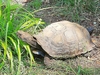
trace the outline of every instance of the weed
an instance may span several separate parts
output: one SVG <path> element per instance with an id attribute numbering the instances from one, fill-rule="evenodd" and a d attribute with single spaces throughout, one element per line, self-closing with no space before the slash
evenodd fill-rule
<path id="1" fill-rule="evenodd" d="M 10 4 L 10 0 L 8 0 L 4 2 L 1 0 L 0 1 L 0 51 L 1 55 L 0 56 L 2 59 L 0 59 L 0 69 L 2 69 L 5 65 L 5 60 L 6 62 L 7 58 L 10 63 L 10 71 L 12 75 L 14 72 L 14 56 L 15 58 L 17 54 L 18 62 L 18 69 L 16 74 L 19 75 L 20 73 L 21 64 L 22 52 L 21 48 L 23 47 L 24 43 L 20 43 L 20 39 L 19 41 L 16 35 L 16 33 L 19 29 L 26 30 L 33 26 L 38 24 L 38 25 L 43 23 L 39 20 L 41 19 L 36 18 L 29 12 L 22 8 L 20 7 L 22 6 L 20 6 L 16 4 L 17 5 L 12 5 Z M 30 64 L 32 67 L 32 63 L 35 62 L 34 59 L 34 58 L 31 53 L 30 50 L 31 49 L 27 46 L 24 46 L 27 51 L 27 52 L 30 56 L 30 62 L 31 60 Z"/>

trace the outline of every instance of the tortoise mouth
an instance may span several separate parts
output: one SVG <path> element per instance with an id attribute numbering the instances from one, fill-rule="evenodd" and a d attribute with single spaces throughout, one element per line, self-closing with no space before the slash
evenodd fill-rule
<path id="1" fill-rule="evenodd" d="M 22 39 L 21 38 L 20 36 L 23 35 L 19 32 L 21 31 L 17 31 L 16 36 L 17 34 L 18 38 Z"/>

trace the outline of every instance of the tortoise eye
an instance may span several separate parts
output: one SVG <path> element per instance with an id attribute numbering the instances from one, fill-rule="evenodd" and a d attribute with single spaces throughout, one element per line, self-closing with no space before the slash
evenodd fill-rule
<path id="1" fill-rule="evenodd" d="M 34 36 L 33 39 L 37 40 Z"/>

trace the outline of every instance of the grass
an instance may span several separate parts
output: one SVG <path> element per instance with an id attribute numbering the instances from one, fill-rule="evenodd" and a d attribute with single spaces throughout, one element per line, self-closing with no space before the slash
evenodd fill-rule
<path id="1" fill-rule="evenodd" d="M 12 75 L 14 72 L 14 57 L 17 57 L 18 61 L 17 60 L 18 64 L 18 68 L 16 72 L 17 75 L 20 75 L 20 71 L 22 58 L 22 48 L 23 46 L 21 46 L 25 44 L 23 43 L 19 43 L 21 42 L 16 35 L 16 32 L 21 29 L 22 30 L 26 30 L 33 26 L 33 25 L 37 25 L 38 23 L 38 25 L 42 23 L 39 18 L 35 18 L 34 16 L 24 9 L 22 8 L 18 8 L 22 6 L 16 5 L 18 4 L 12 5 L 10 4 L 10 0 L 8 0 L 4 2 L 0 0 L 1 1 L 0 4 L 1 2 L 0 7 L 0 50 L 1 56 L 0 54 L 1 59 L 0 60 L 0 68 L 3 69 L 6 63 L 5 63 L 6 61 L 10 62 L 9 65 L 9 69 L 7 69 L 11 71 L 10 72 Z M 27 52 L 30 56 L 29 55 L 30 59 L 30 66 L 32 66 L 32 63 L 35 63 L 34 58 L 31 53 L 30 50 L 29 46 L 24 46 L 26 50 L 27 50 Z"/>
<path id="2" fill-rule="evenodd" d="M 65 75 L 71 73 L 74 75 L 99 75 L 99 70 L 95 72 L 92 72 L 95 70 L 88 69 L 84 69 L 81 67 L 77 67 L 79 68 L 75 69 L 70 66 L 62 64 L 61 67 L 63 68 L 48 68 L 43 65 L 43 60 L 44 59 L 34 58 L 34 56 L 31 52 L 29 45 L 28 45 L 20 40 L 16 35 L 16 33 L 18 30 L 22 30 L 30 32 L 32 34 L 37 33 L 46 26 L 42 24 L 46 24 L 40 18 L 36 18 L 35 14 L 42 11 L 51 9 L 54 7 L 55 7 L 53 11 L 53 16 L 62 17 L 62 16 L 66 17 L 65 19 L 76 22 L 80 23 L 82 18 L 85 19 L 83 13 L 88 14 L 86 13 L 91 13 L 91 15 L 98 16 L 99 8 L 100 8 L 99 5 L 100 4 L 99 0 L 78 0 L 54 0 L 51 4 L 52 7 L 47 7 L 50 6 L 48 3 L 46 9 L 45 7 L 44 9 L 45 5 L 42 5 L 42 2 L 38 0 L 33 1 L 29 3 L 28 2 L 28 6 L 24 8 L 19 5 L 16 4 L 12 5 L 10 4 L 10 0 L 6 0 L 4 3 L 3 0 L 0 0 L 0 75 L 44 75 L 52 73 L 52 75 Z M 40 16 L 44 16 L 46 14 L 44 14 Z M 49 24 L 48 22 L 47 24 Z M 80 16 L 81 14 L 81 17 Z"/>
<path id="3" fill-rule="evenodd" d="M 87 18 L 83 15 L 86 14 L 84 15 L 89 14 L 90 14 L 94 16 L 98 16 L 98 12 L 100 11 L 99 8 L 99 2 L 100 4 L 99 0 L 91 0 L 93 1 L 89 0 L 88 1 L 86 0 L 55 0 L 51 5 L 52 7 L 56 7 L 55 6 L 59 8 L 56 8 L 52 11 L 55 13 L 52 13 L 54 17 L 55 15 L 59 17 L 59 16 L 62 17 L 64 16 L 66 18 L 63 18 L 74 22 L 80 23 L 81 21 L 82 20 Z M 45 7 L 44 5 L 43 7 Z M 62 8 L 63 6 L 63 10 Z"/>

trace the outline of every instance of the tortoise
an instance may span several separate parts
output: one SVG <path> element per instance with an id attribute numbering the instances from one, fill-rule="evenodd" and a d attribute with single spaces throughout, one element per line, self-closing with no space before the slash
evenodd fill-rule
<path id="1" fill-rule="evenodd" d="M 94 31 L 92 30 L 94 29 L 88 28 L 88 30 L 82 26 L 76 23 L 64 20 L 65 21 L 61 21 L 52 23 L 45 28 L 41 32 L 37 34 L 31 35 L 28 33 L 21 30 L 20 29 L 17 33 L 18 37 L 22 39 L 22 40 L 26 42 L 35 49 L 36 49 L 38 50 L 33 50 L 33 53 L 42 55 L 44 58 L 44 64 L 48 65 L 50 64 L 47 64 L 48 60 L 48 58 L 51 59 L 51 58 L 54 59 L 63 59 L 72 58 L 79 55 L 83 54 L 92 50 L 96 47 L 95 43 L 97 42 L 92 41 L 90 33 Z"/>

